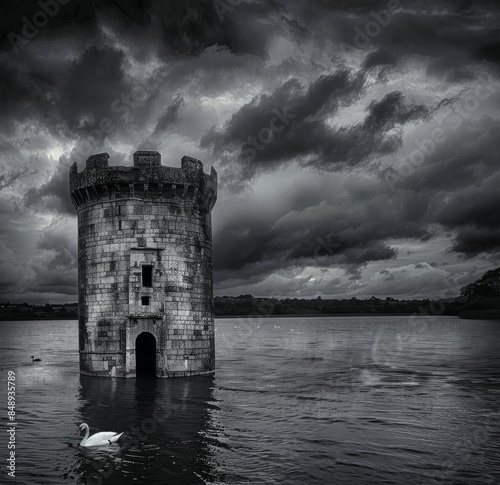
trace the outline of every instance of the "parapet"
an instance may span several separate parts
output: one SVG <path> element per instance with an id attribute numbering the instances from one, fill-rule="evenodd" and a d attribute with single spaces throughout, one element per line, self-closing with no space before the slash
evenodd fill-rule
<path id="1" fill-rule="evenodd" d="M 159 167 L 161 166 L 161 156 L 159 152 L 153 151 L 136 151 L 133 156 L 134 163 L 134 167 L 146 168 Z"/>
<path id="2" fill-rule="evenodd" d="M 100 154 L 96 154 L 89 157 L 86 162 L 86 168 L 90 170 L 95 169 L 100 170 L 108 168 L 109 164 L 108 162 L 109 158 L 109 153 L 102 153 Z"/>
<path id="3" fill-rule="evenodd" d="M 70 168 L 69 174 L 71 199 L 76 210 L 89 203 L 114 198 L 160 198 L 167 199 L 180 194 L 185 198 L 194 198 L 198 201 L 202 201 L 204 207 L 210 210 L 215 203 L 217 195 L 217 173 L 212 166 L 210 174 L 205 174 L 201 160 L 185 156 L 181 159 L 181 168 L 162 166 L 161 161 L 161 154 L 156 151 L 136 151 L 133 156 L 133 166 L 109 166 L 109 154 L 105 153 L 92 155 L 87 159 L 85 168 L 79 173 L 76 161 Z"/>

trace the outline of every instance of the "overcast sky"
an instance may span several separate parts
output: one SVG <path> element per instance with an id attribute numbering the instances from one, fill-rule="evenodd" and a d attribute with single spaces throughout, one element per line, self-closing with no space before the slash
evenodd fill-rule
<path id="1" fill-rule="evenodd" d="M 443 298 L 459 294 L 459 288 L 500 264 L 500 2 L 491 0 L 472 1 L 264 0 L 113 1 L 45 0 L 50 13 L 44 15 L 40 2 L 15 0 L 1 3 L 3 21 L 0 61 L 0 213 L 0 300 L 16 302 L 72 302 L 77 300 L 77 218 L 68 196 L 68 167 L 75 160 L 81 171 L 89 154 L 107 151 L 114 165 L 132 164 L 132 152 L 142 149 L 161 151 L 163 165 L 179 166 L 183 154 L 201 159 L 208 173 L 212 164 L 219 173 L 219 198 L 213 212 L 213 233 L 215 294 L 291 297 L 349 297 Z"/>

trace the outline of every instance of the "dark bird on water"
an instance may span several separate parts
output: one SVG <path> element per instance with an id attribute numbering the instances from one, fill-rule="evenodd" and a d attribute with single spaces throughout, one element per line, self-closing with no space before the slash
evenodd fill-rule
<path id="1" fill-rule="evenodd" d="M 35 360 L 34 356 L 31 356 L 32 362 L 32 363 L 36 362 L 40 362 L 41 360 L 42 359 L 36 358 Z"/>

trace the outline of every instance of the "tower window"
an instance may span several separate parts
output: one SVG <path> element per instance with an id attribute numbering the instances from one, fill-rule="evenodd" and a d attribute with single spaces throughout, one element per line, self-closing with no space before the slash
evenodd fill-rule
<path id="1" fill-rule="evenodd" d="M 150 297 L 148 296 L 142 296 L 141 298 L 141 302 L 143 306 L 149 306 L 150 304 Z"/>
<path id="2" fill-rule="evenodd" d="M 142 268 L 142 286 L 147 287 L 152 287 L 153 285 L 153 269 L 152 265 L 143 265 Z"/>

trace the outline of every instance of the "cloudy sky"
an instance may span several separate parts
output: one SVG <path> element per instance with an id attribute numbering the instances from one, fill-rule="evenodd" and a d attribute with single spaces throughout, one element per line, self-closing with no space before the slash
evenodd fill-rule
<path id="1" fill-rule="evenodd" d="M 76 302 L 77 261 L 76 216 L 68 196 L 68 166 L 77 160 L 80 170 L 89 154 L 108 151 L 113 165 L 132 164 L 132 152 L 141 149 L 160 150 L 164 165 L 179 166 L 183 154 L 202 159 L 208 172 L 212 164 L 219 172 L 219 199 L 213 212 L 215 294 L 293 297 L 447 297 L 459 294 L 459 288 L 500 263 L 500 1 L 243 0 L 131 1 L 15 0 L 2 2 L 0 73 L 0 300 L 18 302 Z"/>

